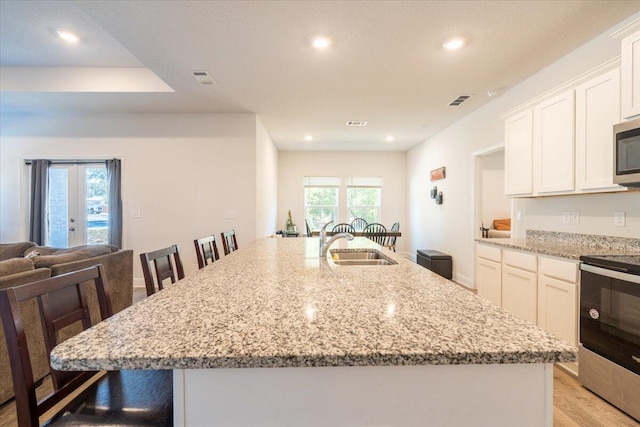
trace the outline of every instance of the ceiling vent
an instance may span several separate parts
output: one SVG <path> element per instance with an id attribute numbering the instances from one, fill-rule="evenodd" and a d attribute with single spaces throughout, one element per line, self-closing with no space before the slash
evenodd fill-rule
<path id="1" fill-rule="evenodd" d="M 193 75 L 200 84 L 205 85 L 215 85 L 217 84 L 213 79 L 209 73 L 205 71 L 193 71 L 192 73 Z"/>
<path id="2" fill-rule="evenodd" d="M 458 106 L 462 104 L 462 103 L 466 101 L 474 95 L 461 95 L 458 97 L 449 104 L 447 105 L 452 106 Z"/>
<path id="3" fill-rule="evenodd" d="M 368 122 L 366 121 L 347 121 L 346 124 L 346 126 L 357 127 L 362 127 L 366 126 Z"/>

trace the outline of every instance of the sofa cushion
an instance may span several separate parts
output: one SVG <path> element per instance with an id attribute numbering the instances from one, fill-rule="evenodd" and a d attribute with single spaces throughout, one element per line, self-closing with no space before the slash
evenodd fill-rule
<path id="1" fill-rule="evenodd" d="M 35 252 L 39 253 L 32 258 L 35 268 L 50 267 L 59 264 L 92 258 L 98 256 L 107 254 L 118 251 L 117 247 L 113 245 L 85 245 L 72 248 L 61 249 L 46 247 L 33 247 L 26 253 Z"/>
<path id="2" fill-rule="evenodd" d="M 13 258 L 1 261 L 0 262 L 0 276 L 3 277 L 22 272 L 27 271 L 34 270 L 34 264 L 31 260 L 23 258 Z"/>
<path id="3" fill-rule="evenodd" d="M 25 255 L 25 251 L 30 248 L 35 246 L 35 243 L 31 242 L 20 242 L 16 243 L 0 244 L 0 261 L 2 261 L 13 258 L 21 258 Z"/>

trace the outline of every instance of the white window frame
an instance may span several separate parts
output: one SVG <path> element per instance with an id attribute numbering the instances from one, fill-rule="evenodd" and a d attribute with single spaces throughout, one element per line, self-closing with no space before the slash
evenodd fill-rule
<path id="1" fill-rule="evenodd" d="M 347 177 L 346 182 L 346 214 L 347 222 L 351 222 L 354 218 L 351 217 L 351 212 L 352 208 L 375 208 L 377 213 L 375 222 L 380 223 L 382 214 L 381 210 L 382 202 L 382 192 L 383 182 L 382 177 Z M 379 190 L 378 205 L 349 205 L 349 189 L 358 189 L 360 188 L 373 188 Z"/>
<path id="2" fill-rule="evenodd" d="M 310 208 L 319 208 L 330 209 L 333 213 L 332 217 L 334 222 L 338 222 L 339 218 L 341 177 L 322 177 L 306 176 L 304 179 L 304 212 L 305 220 L 309 220 L 309 215 L 308 213 Z M 336 190 L 336 205 L 309 205 L 307 199 L 307 190 L 312 188 L 331 188 Z M 310 227 L 314 230 L 318 231 L 322 224 L 315 224 L 311 222 Z"/>

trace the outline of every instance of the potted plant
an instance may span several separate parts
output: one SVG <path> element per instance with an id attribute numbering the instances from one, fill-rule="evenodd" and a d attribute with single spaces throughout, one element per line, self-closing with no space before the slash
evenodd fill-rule
<path id="1" fill-rule="evenodd" d="M 292 217 L 291 210 L 289 210 L 288 213 L 288 218 L 286 224 L 286 229 L 288 233 L 293 233 L 297 232 L 297 227 L 295 223 L 293 222 Z"/>

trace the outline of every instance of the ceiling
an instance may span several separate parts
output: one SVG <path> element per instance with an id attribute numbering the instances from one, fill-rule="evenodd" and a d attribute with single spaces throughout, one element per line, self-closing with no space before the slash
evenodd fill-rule
<path id="1" fill-rule="evenodd" d="M 640 10 L 640 1 L 213 1 L 0 1 L 0 84 L 0 108 L 3 113 L 257 113 L 279 150 L 408 150 L 490 100 L 486 91 L 511 87 Z M 469 43 L 457 52 L 443 49 L 444 39 L 462 35 Z M 201 86 L 190 72 L 207 70 L 218 84 Z M 311 40 L 321 34 L 333 41 L 328 49 L 320 51 L 311 47 Z M 56 36 L 59 30 L 75 31 L 81 40 L 72 46 Z M 475 95 L 457 108 L 447 105 L 462 94 Z M 348 120 L 367 120 L 367 127 L 346 127 Z M 134 70 L 137 77 L 121 77 Z M 314 136 L 311 142 L 304 141 L 305 134 Z M 120 75 L 119 84 L 110 75 Z M 144 78 L 157 80 L 148 85 Z M 393 134 L 393 143 L 384 139 Z"/>

